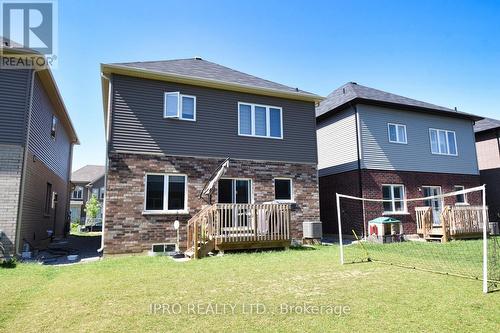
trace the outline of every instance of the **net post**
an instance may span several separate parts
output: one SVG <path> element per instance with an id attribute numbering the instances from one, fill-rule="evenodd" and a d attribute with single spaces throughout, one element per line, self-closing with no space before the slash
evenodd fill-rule
<path id="1" fill-rule="evenodd" d="M 339 236 L 340 256 L 340 260 L 342 266 L 344 263 L 343 243 L 342 234 L 341 222 L 340 203 L 340 198 L 339 193 L 336 193 L 336 202 L 337 212 L 338 228 Z"/>
<path id="2" fill-rule="evenodd" d="M 487 252 L 488 248 L 487 239 L 488 219 L 486 211 L 486 194 L 485 189 L 486 185 L 483 184 L 482 189 L 482 200 L 483 208 L 482 206 L 483 222 L 483 293 L 488 293 L 488 256 Z"/>

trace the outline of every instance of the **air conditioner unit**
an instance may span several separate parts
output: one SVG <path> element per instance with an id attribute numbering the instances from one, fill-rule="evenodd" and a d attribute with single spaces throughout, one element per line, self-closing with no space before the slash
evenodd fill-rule
<path id="1" fill-rule="evenodd" d="M 321 239 L 322 237 L 322 225 L 321 221 L 313 221 L 315 222 L 305 221 L 307 222 L 303 222 L 303 238 L 308 239 Z"/>
<path id="2" fill-rule="evenodd" d="M 176 248 L 175 244 L 169 243 L 162 243 L 158 244 L 152 244 L 151 249 L 149 252 L 150 257 L 151 256 L 166 255 L 170 255 L 174 253 Z"/>

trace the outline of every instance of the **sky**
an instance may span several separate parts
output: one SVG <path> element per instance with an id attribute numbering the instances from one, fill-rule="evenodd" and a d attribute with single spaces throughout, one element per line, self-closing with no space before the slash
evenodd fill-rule
<path id="1" fill-rule="evenodd" d="M 238 1 L 165 1 L 58 0 L 58 28 L 59 62 L 54 74 L 81 143 L 74 150 L 73 171 L 87 164 L 105 164 L 105 143 L 100 74 L 100 63 L 159 60 L 199 57 L 247 73 L 325 96 L 341 85 L 350 81 L 416 99 L 489 117 L 500 118 L 500 1 L 387 1 L 383 0 L 361 1 L 357 0 L 327 1 L 260 0 Z"/>

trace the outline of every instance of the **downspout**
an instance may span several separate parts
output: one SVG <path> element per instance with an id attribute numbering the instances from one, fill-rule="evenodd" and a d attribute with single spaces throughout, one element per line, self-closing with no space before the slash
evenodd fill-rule
<path id="1" fill-rule="evenodd" d="M 359 117 L 358 110 L 356 104 L 354 104 L 350 102 L 350 106 L 354 109 L 355 119 L 356 136 L 357 158 L 357 162 L 359 191 L 359 195 L 362 199 L 363 195 L 362 177 L 361 164 L 360 140 L 359 121 Z M 367 236 L 366 235 L 366 231 L 367 227 L 366 228 L 365 209 L 365 204 L 363 200 L 362 202 L 363 224 L 363 237 Z"/>
<path id="2" fill-rule="evenodd" d="M 33 95 L 35 76 L 37 71 L 43 70 L 43 68 L 37 69 L 33 68 L 31 77 L 29 101 L 28 112 L 27 127 L 26 132 L 26 139 L 24 147 L 22 169 L 20 183 L 18 214 L 16 228 L 16 238 L 14 247 L 14 251 L 18 256 L 20 253 L 19 248 L 20 244 L 21 223 L 23 216 L 22 216 L 24 201 L 25 184 L 26 174 L 26 168 L 28 161 L 28 145 L 30 141 L 32 113 L 33 107 Z"/>
<path id="3" fill-rule="evenodd" d="M 108 193 L 108 189 L 107 182 L 109 162 L 108 161 L 110 132 L 111 114 L 111 107 L 112 85 L 111 78 L 101 73 L 101 77 L 108 81 L 108 99 L 106 115 L 107 115 L 106 124 L 105 134 L 106 144 L 105 171 L 104 180 L 105 194 L 103 200 L 103 207 L 101 239 L 101 247 L 96 252 L 103 252 L 105 244 L 104 245 L 105 234 L 106 212 L 106 204 Z"/>

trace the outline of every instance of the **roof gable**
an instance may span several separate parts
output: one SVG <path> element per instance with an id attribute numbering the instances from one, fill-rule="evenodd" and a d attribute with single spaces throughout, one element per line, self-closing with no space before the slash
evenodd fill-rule
<path id="1" fill-rule="evenodd" d="M 76 183 L 89 183 L 94 181 L 104 176 L 105 172 L 105 167 L 101 165 L 87 165 L 73 172 L 71 176 L 71 182 Z"/>
<path id="2" fill-rule="evenodd" d="M 500 120 L 498 120 L 490 118 L 485 118 L 475 123 L 474 128 L 474 130 L 476 133 L 485 131 L 493 129 L 500 128 Z"/>
<path id="3" fill-rule="evenodd" d="M 429 103 L 386 92 L 376 89 L 360 85 L 353 82 L 349 82 L 329 94 L 320 104 L 316 109 L 316 117 L 323 116 L 332 111 L 346 107 L 350 103 L 362 103 L 380 105 L 384 105 L 390 107 L 409 109 L 440 114 L 444 115 L 478 120 L 483 118 L 474 115 Z"/>

